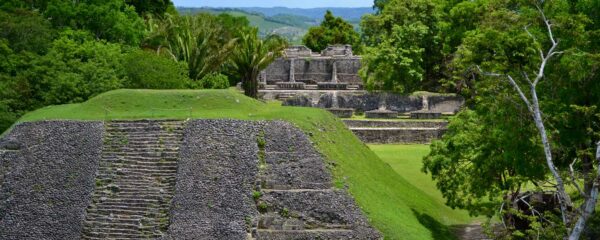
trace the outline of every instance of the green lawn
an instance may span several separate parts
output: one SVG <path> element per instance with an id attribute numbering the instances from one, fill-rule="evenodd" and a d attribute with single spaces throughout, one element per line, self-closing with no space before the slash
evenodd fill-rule
<path id="1" fill-rule="evenodd" d="M 283 107 L 277 102 L 266 103 L 245 97 L 234 90 L 117 90 L 102 94 L 84 103 L 47 107 L 27 114 L 19 121 L 32 121 L 48 119 L 66 119 L 89 120 L 158 118 L 182 119 L 190 117 L 195 118 L 226 118 L 252 120 L 268 120 L 279 119 L 291 122 L 307 133 L 320 151 L 334 164 L 334 177 L 337 186 L 347 185 L 350 192 L 375 226 L 385 235 L 386 239 L 453 239 L 452 235 L 448 233 L 446 225 L 460 223 L 468 220 L 458 218 L 455 212 L 445 207 L 427 191 L 423 191 L 413 185 L 414 179 L 407 180 L 397 173 L 351 133 L 338 118 L 323 110 L 314 108 Z"/>
<path id="2" fill-rule="evenodd" d="M 422 158 L 430 152 L 429 145 L 415 144 L 416 145 L 388 144 L 384 145 L 369 145 L 370 149 L 384 161 L 392 167 L 399 175 L 405 179 L 412 185 L 423 191 L 428 197 L 440 204 L 440 213 L 444 213 L 439 220 L 447 225 L 458 224 L 467 224 L 473 220 L 466 211 L 458 210 L 452 210 L 448 207 L 444 205 L 445 201 L 442 195 L 433 182 L 430 175 L 426 174 L 421 171 L 422 165 Z"/>

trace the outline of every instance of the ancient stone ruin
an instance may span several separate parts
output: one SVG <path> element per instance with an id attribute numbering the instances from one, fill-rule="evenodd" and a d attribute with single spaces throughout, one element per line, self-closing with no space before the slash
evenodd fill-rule
<path id="1" fill-rule="evenodd" d="M 0 141 L 0 239 L 258 239 L 382 239 L 380 233 L 370 226 L 364 215 L 347 192 L 332 185 L 332 178 L 321 156 L 304 133 L 286 122 L 272 121 L 257 122 L 229 120 L 158 121 L 144 120 L 138 121 L 88 122 L 66 121 L 48 121 L 19 124 Z"/>
<path id="2" fill-rule="evenodd" d="M 458 112 L 464 103 L 464 99 L 460 96 L 433 94 L 427 93 L 416 96 L 404 96 L 397 94 L 381 92 L 368 92 L 363 89 L 363 83 L 358 73 L 361 66 L 361 57 L 353 54 L 351 46 L 345 45 L 331 46 L 319 53 L 315 53 L 304 46 L 296 46 L 286 49 L 284 56 L 278 59 L 260 74 L 259 80 L 260 84 L 259 97 L 265 100 L 281 100 L 285 106 L 315 107 L 325 109 L 340 118 L 350 118 L 356 115 L 363 115 L 367 119 L 388 119 L 392 121 L 402 118 L 408 118 L 425 122 L 435 119 L 439 119 L 446 115 L 452 115 Z M 432 127 L 419 127 L 419 124 L 408 126 L 380 127 L 377 123 L 367 127 L 357 127 L 345 121 L 350 129 L 363 141 L 369 143 L 428 143 L 440 137 L 445 131 L 446 123 Z"/>
<path id="3" fill-rule="evenodd" d="M 286 49 L 283 57 L 279 58 L 260 74 L 259 80 L 262 89 L 295 90 L 308 89 L 335 90 L 358 89 L 362 87 L 362 81 L 358 75 L 358 71 L 361 67 L 361 57 L 353 55 L 351 46 L 347 45 L 337 45 L 331 46 L 319 53 L 315 53 L 304 46 L 296 46 Z"/>

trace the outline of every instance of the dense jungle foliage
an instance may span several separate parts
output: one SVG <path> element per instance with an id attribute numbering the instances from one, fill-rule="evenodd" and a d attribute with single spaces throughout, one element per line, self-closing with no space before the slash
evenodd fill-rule
<path id="1" fill-rule="evenodd" d="M 84 0 L 80 1 L 62 0 L 9 0 L 0 2 L 0 130 L 4 131 L 26 112 L 48 105 L 82 102 L 105 91 L 122 88 L 173 89 L 228 88 L 241 80 L 255 82 L 251 77 L 256 75 L 255 65 L 264 68 L 287 43 L 280 38 L 259 39 L 246 18 L 227 15 L 198 14 L 191 16 L 180 16 L 170 0 L 137 1 L 133 0 Z M 248 52 L 247 58 L 233 57 L 235 52 Z"/>
<path id="2" fill-rule="evenodd" d="M 424 171 L 432 173 L 449 206 L 468 210 L 475 215 L 496 216 L 509 203 L 530 192 L 552 191 L 554 184 L 545 160 L 539 134 L 528 109 L 506 78 L 487 76 L 482 71 L 514 76 L 527 97 L 532 97 L 526 79 L 537 74 L 541 59 L 539 49 L 545 51 L 552 46 L 542 12 L 550 23 L 554 36 L 558 41 L 557 54 L 548 63 L 537 89 L 537 93 L 557 167 L 577 202 L 588 196 L 580 196 L 575 185 L 581 185 L 582 191 L 588 193 L 597 178 L 598 163 L 595 158 L 596 144 L 600 138 L 600 77 L 599 73 L 600 61 L 600 2 L 591 0 L 520 1 L 516 0 L 436 1 L 412 0 L 375 0 L 376 14 L 364 16 L 361 25 L 362 39 L 365 44 L 361 74 L 368 89 L 408 93 L 419 90 L 457 92 L 466 98 L 466 108 L 450 121 L 449 129 L 441 141 L 434 142 L 431 147 L 432 151 L 424 160 Z M 563 225 L 558 216 L 550 214 L 535 217 L 528 229 L 518 229 L 508 223 L 503 238 L 525 238 L 560 239 L 573 225 Z M 589 220 L 597 225 L 588 227 L 586 236 L 591 239 L 598 239 L 598 213 Z M 572 212 L 577 217 L 578 208 Z"/>

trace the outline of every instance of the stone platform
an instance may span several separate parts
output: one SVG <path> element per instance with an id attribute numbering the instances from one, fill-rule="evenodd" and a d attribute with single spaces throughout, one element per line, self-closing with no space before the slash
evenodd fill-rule
<path id="1" fill-rule="evenodd" d="M 305 85 L 305 83 L 301 82 L 277 82 L 276 85 L 278 89 L 291 90 L 300 90 L 304 89 Z"/>
<path id="2" fill-rule="evenodd" d="M 365 117 L 368 118 L 390 119 L 392 119 L 398 118 L 398 112 L 389 110 L 381 110 L 377 110 L 366 111 L 365 113 Z"/>
<path id="3" fill-rule="evenodd" d="M 396 144 L 400 143 L 405 144 L 427 144 L 436 139 L 441 138 L 446 129 L 448 123 L 445 121 L 409 121 L 387 120 L 342 120 L 351 131 L 360 139 L 365 143 Z"/>
<path id="4" fill-rule="evenodd" d="M 417 111 L 415 112 L 411 112 L 410 114 L 410 118 L 413 119 L 438 119 L 442 117 L 442 113 L 440 112 L 429 112 L 421 111 Z"/>
<path id="5" fill-rule="evenodd" d="M 348 108 L 328 108 L 327 110 L 333 114 L 340 118 L 351 118 L 354 112 L 354 109 Z"/>
<path id="6" fill-rule="evenodd" d="M 289 123 L 278 121 L 194 120 L 184 122 L 169 120 L 139 120 L 103 122 L 49 121 L 18 124 L 0 140 L 0 239 L 247 239 L 268 240 L 291 239 L 382 239 L 381 234 L 369 225 L 369 221 L 346 189 L 336 188 L 327 163 L 304 133 Z"/>
<path id="7" fill-rule="evenodd" d="M 318 83 L 317 85 L 319 90 L 344 90 L 348 89 L 348 83 L 337 83 L 326 82 L 322 83 Z"/>

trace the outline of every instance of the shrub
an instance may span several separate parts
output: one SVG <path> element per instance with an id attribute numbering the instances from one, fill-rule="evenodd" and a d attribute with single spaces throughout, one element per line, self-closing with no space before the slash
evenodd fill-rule
<path id="1" fill-rule="evenodd" d="M 128 54 L 125 59 L 124 66 L 125 75 L 127 79 L 125 83 L 125 88 L 158 89 L 179 89 L 188 88 L 191 80 L 187 76 L 187 71 L 184 65 L 154 53 L 145 51 L 138 50 Z"/>
<path id="2" fill-rule="evenodd" d="M 225 89 L 229 87 L 229 81 L 228 77 L 222 74 L 218 73 L 211 73 L 202 78 L 198 84 L 196 88 L 215 89 Z"/>

